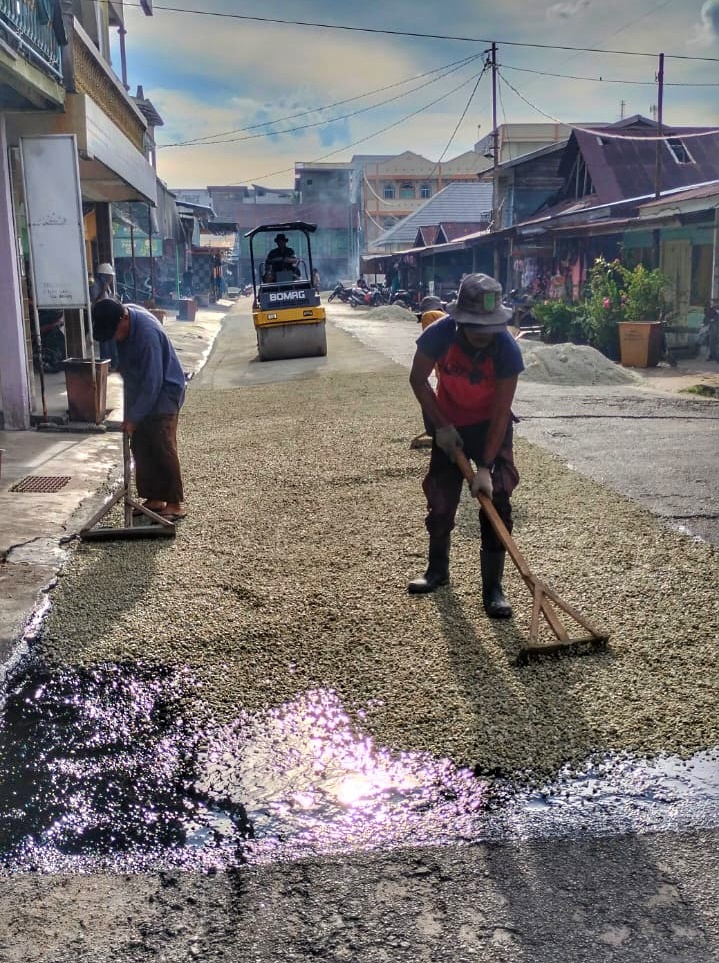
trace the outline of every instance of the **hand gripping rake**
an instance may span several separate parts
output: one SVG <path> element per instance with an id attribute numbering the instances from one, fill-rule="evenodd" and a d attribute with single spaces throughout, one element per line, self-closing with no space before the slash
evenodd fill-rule
<path id="1" fill-rule="evenodd" d="M 517 660 L 520 665 L 525 665 L 534 657 L 586 648 L 595 649 L 607 647 L 609 635 L 597 630 L 571 605 L 559 597 L 557 593 L 533 574 L 492 503 L 491 499 L 480 493 L 477 499 L 499 538 L 515 565 L 533 597 L 532 616 L 528 644 L 521 648 Z M 585 629 L 590 634 L 580 638 L 570 638 L 555 609 L 555 605 Z M 473 480 L 474 472 L 462 450 L 458 448 L 456 452 L 456 464 L 469 484 Z M 538 640 L 540 613 L 558 640 L 554 643 L 542 644 Z"/>

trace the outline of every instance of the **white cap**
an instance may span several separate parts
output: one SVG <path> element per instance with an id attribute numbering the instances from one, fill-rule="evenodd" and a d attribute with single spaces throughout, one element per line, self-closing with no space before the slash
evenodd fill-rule
<path id="1" fill-rule="evenodd" d="M 97 269 L 97 274 L 108 275 L 114 277 L 115 275 L 115 271 L 113 267 L 110 263 L 105 262 L 99 265 Z"/>

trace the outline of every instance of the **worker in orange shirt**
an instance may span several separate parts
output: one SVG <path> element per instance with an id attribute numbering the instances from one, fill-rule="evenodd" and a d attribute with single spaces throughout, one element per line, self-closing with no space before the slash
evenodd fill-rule
<path id="1" fill-rule="evenodd" d="M 417 319 L 421 326 L 423 331 L 431 324 L 446 314 L 443 303 L 439 297 L 430 295 L 423 298 L 420 304 L 420 308 L 417 314 Z M 432 444 L 432 438 L 425 430 L 411 440 L 410 447 L 414 449 L 427 447 L 428 449 Z M 435 377 L 438 377 L 438 372 L 436 366 L 434 370 Z"/>

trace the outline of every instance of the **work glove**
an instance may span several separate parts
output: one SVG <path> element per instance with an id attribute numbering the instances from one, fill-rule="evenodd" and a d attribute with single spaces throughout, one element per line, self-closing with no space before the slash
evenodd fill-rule
<path id="1" fill-rule="evenodd" d="M 475 473 L 470 485 L 471 495 L 476 498 L 479 494 L 483 494 L 491 499 L 493 494 L 493 488 L 490 470 L 485 467 L 479 467 Z"/>
<path id="2" fill-rule="evenodd" d="M 435 435 L 435 441 L 438 446 L 451 461 L 455 462 L 455 454 L 456 448 L 463 448 L 463 440 L 454 425 L 437 428 Z"/>

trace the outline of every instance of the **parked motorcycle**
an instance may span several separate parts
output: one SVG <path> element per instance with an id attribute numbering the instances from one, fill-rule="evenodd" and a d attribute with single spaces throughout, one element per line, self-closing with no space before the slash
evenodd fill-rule
<path id="1" fill-rule="evenodd" d="M 362 288 L 352 288 L 349 294 L 348 303 L 353 307 L 376 307 L 385 303 L 381 292 L 372 288 L 366 290 Z"/>
<path id="2" fill-rule="evenodd" d="M 339 300 L 345 303 L 348 303 L 353 289 L 345 287 L 340 280 L 334 288 L 328 297 L 328 302 L 331 302 L 335 300 Z"/>
<path id="3" fill-rule="evenodd" d="M 33 363 L 36 370 L 41 370 L 45 373 L 56 373 L 62 370 L 67 351 L 64 330 L 64 312 L 53 309 L 39 309 L 40 340 L 39 344 L 34 329 L 32 338 L 33 356 Z"/>
<path id="4" fill-rule="evenodd" d="M 706 359 L 719 362 L 719 308 L 709 304 L 705 307 L 703 320 L 698 333 L 697 344 L 699 348 L 706 354 Z"/>
<path id="5" fill-rule="evenodd" d="M 518 329 L 538 326 L 539 322 L 534 313 L 534 308 L 535 300 L 533 295 L 528 293 L 522 293 L 517 289 L 513 289 L 507 294 L 503 300 L 503 305 L 513 311 L 512 314 L 511 324 Z"/>
<path id="6" fill-rule="evenodd" d="M 418 292 L 413 289 L 398 289 L 391 297 L 390 304 L 397 305 L 412 310 L 414 306 L 418 303 Z"/>

